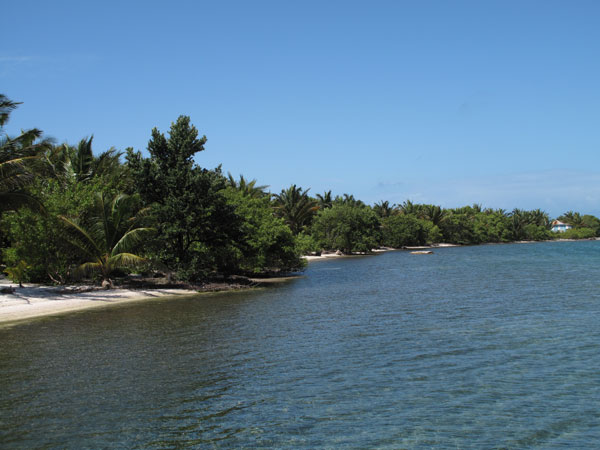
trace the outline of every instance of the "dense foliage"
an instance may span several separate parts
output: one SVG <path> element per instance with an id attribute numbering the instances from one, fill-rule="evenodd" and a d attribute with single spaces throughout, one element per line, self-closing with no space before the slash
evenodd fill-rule
<path id="1" fill-rule="evenodd" d="M 35 281 L 64 283 L 86 277 L 108 280 L 116 275 L 134 271 L 157 272 L 183 280 L 201 281 L 211 277 L 231 274 L 266 275 L 300 270 L 304 264 L 301 255 L 332 251 L 347 253 L 367 253 L 380 246 L 398 248 L 439 243 L 470 244 L 563 238 L 589 238 L 600 236 L 600 219 L 569 210 L 557 219 L 574 227 L 563 233 L 551 233 L 552 220 L 541 210 L 493 210 L 477 205 L 446 209 L 438 205 L 412 203 L 409 199 L 399 205 L 383 200 L 370 206 L 350 194 L 333 197 L 331 190 L 312 197 L 310 191 L 294 184 L 274 195 L 255 180 L 222 175 L 220 167 L 209 169 L 201 167 L 195 159 L 204 151 L 206 140 L 191 123 L 189 117 L 181 116 L 172 124 L 167 137 L 157 129 L 152 130 L 146 156 L 129 148 L 125 155 L 112 148 L 96 155 L 92 148 L 92 137 L 83 139 L 75 147 L 67 144 L 54 145 L 37 129 L 26 130 L 16 137 L 8 137 L 3 128 L 17 104 L 0 94 L 0 267 L 16 281 Z"/>

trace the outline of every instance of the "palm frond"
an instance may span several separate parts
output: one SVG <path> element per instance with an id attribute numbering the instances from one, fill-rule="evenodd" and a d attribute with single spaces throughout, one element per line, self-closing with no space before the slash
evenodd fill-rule
<path id="1" fill-rule="evenodd" d="M 119 240 L 114 246 L 111 253 L 113 255 L 121 253 L 127 251 L 131 250 L 141 243 L 145 239 L 156 233 L 156 229 L 148 227 L 149 228 L 136 228 L 129 231 L 124 235 Z"/>
<path id="2" fill-rule="evenodd" d="M 96 271 L 101 270 L 103 265 L 102 262 L 98 261 L 99 262 L 88 262 L 84 263 L 77 267 L 76 272 L 76 274 L 81 275 L 87 276 Z"/>
<path id="3" fill-rule="evenodd" d="M 20 191 L 14 192 L 0 192 L 0 211 L 4 211 L 15 210 L 23 206 L 29 207 L 35 211 L 42 213 L 46 212 L 43 204 L 35 197 L 26 192 Z"/>
<path id="4" fill-rule="evenodd" d="M 109 266 L 114 267 L 125 266 L 123 267 L 135 268 L 139 267 L 147 263 L 147 259 L 131 253 L 120 253 L 115 255 L 108 258 L 108 262 Z"/>
<path id="5" fill-rule="evenodd" d="M 62 215 L 59 215 L 58 218 L 69 227 L 73 230 L 75 230 L 78 236 L 83 238 L 86 242 L 87 246 L 85 245 L 76 245 L 90 255 L 94 255 L 94 257 L 99 254 L 103 253 L 100 247 L 98 246 L 96 241 L 89 233 L 76 223 L 70 219 Z M 90 251 L 87 247 L 93 248 L 94 252 Z"/>

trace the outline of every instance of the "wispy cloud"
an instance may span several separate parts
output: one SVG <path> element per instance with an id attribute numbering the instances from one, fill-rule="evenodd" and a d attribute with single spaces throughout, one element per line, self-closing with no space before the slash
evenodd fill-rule
<path id="1" fill-rule="evenodd" d="M 44 66 L 44 74 L 51 70 L 57 71 L 64 70 L 70 70 L 72 67 L 81 65 L 81 63 L 91 63 L 99 59 L 96 55 L 88 54 L 65 54 L 63 55 L 48 55 L 44 56 L 34 55 L 0 55 L 0 77 L 25 74 L 29 75 L 36 73 L 31 70 L 40 66 Z"/>
<path id="2" fill-rule="evenodd" d="M 0 56 L 0 63 L 20 63 L 28 61 L 32 59 L 30 56 Z"/>
<path id="3" fill-rule="evenodd" d="M 32 56 L 6 56 L 0 55 L 0 76 L 4 76 L 16 71 L 22 66 L 32 60 Z"/>

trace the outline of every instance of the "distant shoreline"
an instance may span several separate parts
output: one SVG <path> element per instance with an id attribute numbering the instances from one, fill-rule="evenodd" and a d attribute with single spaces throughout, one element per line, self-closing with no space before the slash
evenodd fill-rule
<path id="1" fill-rule="evenodd" d="M 527 244 L 534 243 L 567 242 L 590 241 L 596 241 L 600 240 L 600 236 L 595 238 L 575 239 L 556 239 L 536 241 L 532 240 L 501 242 L 488 242 L 477 244 L 459 244 L 441 243 L 429 245 L 417 246 L 409 246 L 398 248 L 384 247 L 372 250 L 372 253 L 360 253 L 346 254 L 339 252 L 324 252 L 320 255 L 306 255 L 302 257 L 308 262 L 327 260 L 339 258 L 348 258 L 356 256 L 363 256 L 370 255 L 392 251 L 406 251 L 429 250 L 433 250 L 442 248 L 463 247 L 469 247 L 487 245 Z"/>

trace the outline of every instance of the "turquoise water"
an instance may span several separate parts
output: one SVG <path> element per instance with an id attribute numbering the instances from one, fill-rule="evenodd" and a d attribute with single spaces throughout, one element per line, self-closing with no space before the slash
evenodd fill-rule
<path id="1" fill-rule="evenodd" d="M 442 248 L 427 256 L 399 252 L 311 263 L 304 277 L 276 288 L 230 294 L 203 295 L 192 299 L 160 300 L 45 319 L 0 330 L 0 448 L 140 449 L 233 447 L 330 448 L 598 448 L 600 436 L 600 241 Z"/>

